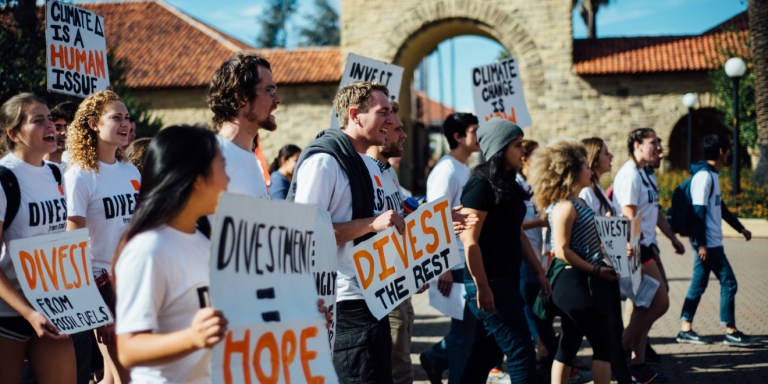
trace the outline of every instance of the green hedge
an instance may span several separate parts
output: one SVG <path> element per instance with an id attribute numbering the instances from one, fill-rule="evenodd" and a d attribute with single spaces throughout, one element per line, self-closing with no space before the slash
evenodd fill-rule
<path id="1" fill-rule="evenodd" d="M 740 187 L 741 191 L 738 201 L 734 201 L 731 193 L 732 191 L 731 174 L 730 168 L 724 168 L 719 171 L 720 177 L 720 185 L 723 199 L 733 213 L 734 212 L 739 218 L 755 218 L 768 219 L 768 187 L 764 186 L 755 186 L 752 182 L 752 169 L 743 169 L 741 173 Z M 665 208 L 669 207 L 673 190 L 686 178 L 689 177 L 689 172 L 676 170 L 657 174 L 657 178 L 660 195 L 660 205 Z"/>

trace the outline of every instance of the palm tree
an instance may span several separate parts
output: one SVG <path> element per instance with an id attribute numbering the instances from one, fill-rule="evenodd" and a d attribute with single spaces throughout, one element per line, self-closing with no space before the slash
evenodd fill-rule
<path id="1" fill-rule="evenodd" d="M 580 0 L 573 0 L 573 8 L 575 8 L 577 4 L 580 4 L 580 14 L 587 27 L 587 39 L 595 39 L 597 36 L 596 19 L 596 15 L 600 7 L 609 4 L 611 0 Z"/>
<path id="2" fill-rule="evenodd" d="M 753 179 L 756 184 L 765 185 L 768 181 L 768 0 L 749 0 L 748 8 L 749 24 L 749 32 L 752 42 L 753 69 L 755 77 L 755 101 L 758 141 L 758 147 L 760 154 L 759 163 L 753 175 Z"/>

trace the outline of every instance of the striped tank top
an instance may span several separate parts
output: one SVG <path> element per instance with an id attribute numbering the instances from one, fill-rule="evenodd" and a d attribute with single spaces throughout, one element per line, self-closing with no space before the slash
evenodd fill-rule
<path id="1" fill-rule="evenodd" d="M 569 197 L 569 201 L 574 205 L 577 213 L 577 217 L 573 225 L 570 242 L 570 247 L 574 252 L 592 265 L 607 265 L 604 259 L 604 255 L 594 219 L 595 215 L 594 211 L 590 208 L 581 204 L 574 199 Z"/>

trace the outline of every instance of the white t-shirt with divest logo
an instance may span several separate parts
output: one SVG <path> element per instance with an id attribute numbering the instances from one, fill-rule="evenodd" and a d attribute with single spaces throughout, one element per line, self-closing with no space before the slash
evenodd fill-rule
<path id="1" fill-rule="evenodd" d="M 117 161 L 113 165 L 98 161 L 98 170 L 85 170 L 72 162 L 65 175 L 68 213 L 70 217 L 76 216 L 85 217 L 89 235 L 89 240 L 93 271 L 94 275 L 99 275 L 102 270 L 110 271 L 112 259 L 124 229 L 130 221 L 137 204 L 141 177 L 137 168 L 129 162 Z"/>
<path id="2" fill-rule="evenodd" d="M 189 328 L 197 311 L 208 304 L 210 241 L 199 232 L 192 234 L 181 232 L 168 226 L 158 228 L 140 233 L 131 239 L 122 250 L 115 268 L 115 278 L 117 299 L 116 312 L 116 334 L 126 334 L 147 331 L 159 334 L 167 334 Z M 210 383 L 209 368 L 211 349 L 202 348 L 170 363 L 152 366 L 139 366 L 131 369 L 131 381 L 138 383 Z"/>
<path id="3" fill-rule="evenodd" d="M 330 214 L 332 222 L 337 223 L 348 222 L 352 220 L 352 197 L 349 179 L 333 156 L 323 153 L 319 153 L 310 156 L 302 162 L 295 176 L 297 181 L 294 201 L 298 203 L 315 204 L 321 209 L 327 210 Z M 337 261 L 338 265 L 337 286 L 337 301 L 363 299 L 362 291 L 356 277 L 356 271 L 351 252 L 354 242 L 351 241 L 337 245 Z M 358 154 L 362 157 L 371 177 L 370 181 L 374 187 L 374 196 L 384 196 L 381 174 L 375 161 L 363 154 Z M 372 216 L 380 215 L 384 210 L 374 209 Z M 377 176 L 381 186 L 377 186 Z M 378 205 L 374 199 L 374 208 Z M 386 204 L 381 204 L 383 209 Z"/>
<path id="4" fill-rule="evenodd" d="M 643 169 L 639 169 L 634 161 L 629 159 L 621 168 L 615 177 L 613 185 L 613 195 L 620 207 L 634 205 L 641 216 L 641 237 L 640 244 L 647 246 L 656 242 L 656 233 L 655 229 L 657 224 L 659 207 L 659 197 L 658 190 L 655 184 L 655 179 L 650 177 Z"/>
<path id="5" fill-rule="evenodd" d="M 63 186 L 59 186 L 49 165 L 33 166 L 23 161 L 11 152 L 0 160 L 0 165 L 4 166 L 12 171 L 17 179 L 20 190 L 20 204 L 18 212 L 10 227 L 2 233 L 2 253 L 0 253 L 0 267 L 7 278 L 17 291 L 22 292 L 13 266 L 8 247 L 11 240 L 20 239 L 50 234 L 64 231 L 66 227 L 67 212 Z M 0 316 L 19 316 L 18 312 L 0 298 Z M 7 208 L 7 198 L 4 190 L 0 187 L 0 220 L 4 220 Z"/>

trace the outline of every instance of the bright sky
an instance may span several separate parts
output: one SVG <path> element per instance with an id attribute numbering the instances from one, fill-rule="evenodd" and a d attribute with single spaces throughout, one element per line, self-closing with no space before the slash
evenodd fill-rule
<path id="1" fill-rule="evenodd" d="M 747 0 L 612 0 L 609 5 L 600 9 L 597 16 L 597 29 L 598 37 L 665 35 L 684 35 L 699 34 L 747 9 Z M 438 61 L 436 53 L 429 57 L 429 96 L 434 99 L 440 99 L 440 84 L 444 85 L 442 102 L 450 106 L 455 97 L 457 110 L 473 111 L 469 70 L 474 67 L 495 61 L 497 55 L 492 53 L 504 49 L 495 41 L 473 36 L 462 36 L 454 39 L 456 67 L 455 95 L 451 94 L 450 79 L 450 44 L 446 41 L 439 47 L 442 57 L 444 81 L 438 81 Z M 188 0 L 163 0 L 175 7 L 249 44 L 253 44 L 259 32 L 258 17 L 267 4 L 267 0 L 224 0 L 210 1 Z M 314 0 L 299 0 L 299 8 L 294 23 L 300 23 L 304 15 L 313 9 Z M 583 38 L 586 34 L 586 28 L 579 15 L 574 11 L 573 20 L 574 38 Z M 295 46 L 297 38 L 294 33 L 289 35 L 288 46 Z M 338 7 L 338 0 L 331 1 Z"/>

